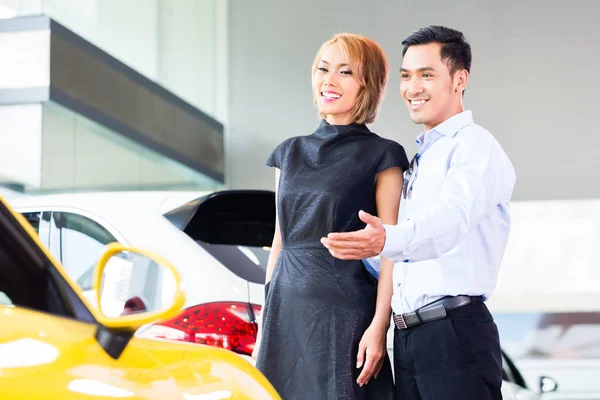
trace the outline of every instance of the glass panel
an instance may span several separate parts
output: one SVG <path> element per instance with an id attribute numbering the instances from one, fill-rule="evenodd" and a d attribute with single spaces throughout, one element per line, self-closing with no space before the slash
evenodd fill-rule
<path id="1" fill-rule="evenodd" d="M 44 174 L 39 192 L 96 190 L 219 190 L 222 184 L 199 172 L 149 149 L 55 103 L 44 103 L 42 151 L 42 168 Z"/>
<path id="2" fill-rule="evenodd" d="M 224 120 L 225 111 L 221 97 L 226 96 L 226 74 L 225 59 L 227 40 L 225 26 L 227 22 L 226 5 L 218 0 L 13 0 L 0 0 L 0 18 L 5 17 L 45 14 L 147 77 L 155 81 L 201 110 L 220 120 Z"/>

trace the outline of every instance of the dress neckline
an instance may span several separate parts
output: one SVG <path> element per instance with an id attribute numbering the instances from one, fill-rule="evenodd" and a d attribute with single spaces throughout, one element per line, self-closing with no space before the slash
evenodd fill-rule
<path id="1" fill-rule="evenodd" d="M 314 133 L 314 135 L 319 137 L 328 138 L 336 137 L 339 135 L 345 135 L 350 133 L 355 134 L 360 134 L 371 135 L 372 133 L 365 124 L 352 123 L 347 125 L 333 125 L 329 123 L 324 119 L 322 119 L 320 125 Z"/>

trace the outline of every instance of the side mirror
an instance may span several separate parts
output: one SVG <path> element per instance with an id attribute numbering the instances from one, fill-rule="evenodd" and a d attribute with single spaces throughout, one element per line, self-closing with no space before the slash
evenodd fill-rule
<path id="1" fill-rule="evenodd" d="M 539 377 L 539 388 L 541 393 L 545 393 L 554 392 L 557 390 L 558 386 L 557 382 L 552 378 L 544 376 Z"/>
<path id="2" fill-rule="evenodd" d="M 141 326 L 160 319 L 169 319 L 175 316 L 184 305 L 185 297 L 182 287 L 180 276 L 173 266 L 160 256 L 138 249 L 126 247 L 117 243 L 111 243 L 98 263 L 94 272 L 94 281 L 93 286 L 98 307 L 97 320 L 106 328 L 133 332 Z"/>

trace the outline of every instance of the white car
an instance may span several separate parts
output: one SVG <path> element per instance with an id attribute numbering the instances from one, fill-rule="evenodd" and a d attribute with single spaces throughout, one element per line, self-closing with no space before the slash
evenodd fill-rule
<path id="1" fill-rule="evenodd" d="M 116 242 L 150 250 L 162 255 L 177 268 L 186 287 L 186 302 L 184 311 L 175 319 L 143 328 L 137 334 L 144 337 L 164 338 L 218 346 L 229 349 L 250 359 L 256 336 L 256 319 L 264 302 L 264 278 L 269 249 L 262 245 L 271 242 L 274 225 L 274 193 L 267 191 L 227 191 L 215 193 L 191 192 L 128 192 L 65 194 L 15 197 L 10 199 L 11 205 L 26 217 L 38 232 L 42 241 L 83 289 L 91 303 L 95 303 L 94 295 L 91 291 L 93 267 L 108 243 Z M 160 290 L 144 295 L 146 300 L 160 295 Z"/>
<path id="2" fill-rule="evenodd" d="M 162 255 L 177 268 L 186 286 L 187 301 L 185 310 L 176 318 L 149 326 L 138 332 L 138 336 L 195 342 L 227 348 L 248 359 L 255 344 L 257 319 L 264 301 L 264 278 L 269 249 L 274 229 L 275 204 L 273 191 L 246 191 L 196 192 L 127 192 L 68 194 L 20 197 L 11 199 L 11 205 L 25 216 L 38 231 L 42 240 L 92 300 L 91 286 L 93 265 L 107 244 L 115 241 L 141 248 L 149 249 Z M 504 380 L 502 390 L 504 399 L 536 400 L 540 398 L 539 393 L 528 389 L 518 370 L 503 353 Z M 393 326 L 388 333 L 388 353 L 393 360 Z M 546 378 L 543 391 L 553 391 L 552 382 Z M 146 293 L 147 298 L 161 293 Z"/>

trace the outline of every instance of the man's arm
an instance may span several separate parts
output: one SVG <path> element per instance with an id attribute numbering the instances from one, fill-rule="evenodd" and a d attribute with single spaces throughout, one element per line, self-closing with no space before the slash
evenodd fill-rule
<path id="1" fill-rule="evenodd" d="M 494 203 L 499 201 L 499 196 L 502 192 L 504 169 L 491 137 L 487 139 L 460 143 L 456 148 L 452 160 L 452 164 L 443 183 L 440 196 L 435 205 L 428 211 L 417 218 L 405 221 L 395 226 L 386 225 L 386 242 L 380 254 L 396 262 L 412 262 L 438 258 L 456 246 L 466 237 L 472 226 L 476 225 L 485 213 Z"/>
<path id="2" fill-rule="evenodd" d="M 460 243 L 473 225 L 477 224 L 491 205 L 500 201 L 511 191 L 514 184 L 514 170 L 509 172 L 500 153 L 495 146 L 493 139 L 489 137 L 462 143 L 457 146 L 453 155 L 452 164 L 447 173 L 439 198 L 436 203 L 428 212 L 413 220 L 407 220 L 395 226 L 391 225 L 384 226 L 378 218 L 362 212 L 359 217 L 368 225 L 363 230 L 347 233 L 331 233 L 321 241 L 328 248 L 333 256 L 342 259 L 359 259 L 368 258 L 379 254 L 395 262 L 411 262 L 437 258 Z"/>

